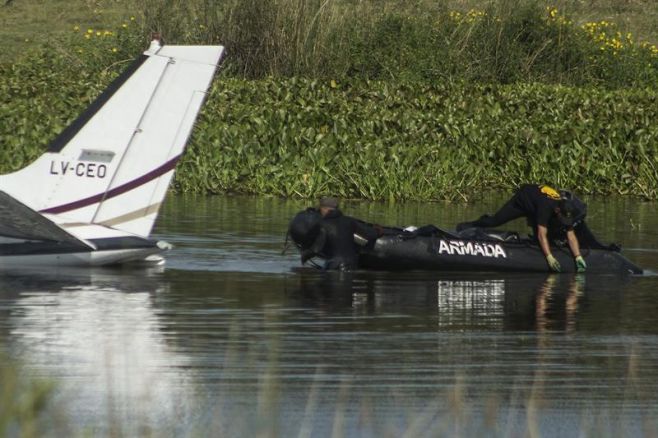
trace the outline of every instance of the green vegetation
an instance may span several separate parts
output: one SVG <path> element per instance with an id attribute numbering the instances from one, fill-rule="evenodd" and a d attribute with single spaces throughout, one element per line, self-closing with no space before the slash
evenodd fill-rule
<path id="1" fill-rule="evenodd" d="M 381 80 L 466 80 L 509 83 L 520 81 L 545 81 L 579 85 L 592 83 L 619 86 L 654 84 L 658 75 L 658 49 L 633 33 L 604 19 L 588 22 L 571 18 L 568 5 L 564 12 L 552 4 L 523 0 L 500 0 L 465 9 L 462 2 L 449 3 L 419 0 L 414 2 L 395 0 L 373 1 L 327 0 L 229 0 L 218 4 L 204 0 L 143 0 L 147 27 L 159 29 L 177 41 L 220 42 L 229 50 L 228 71 L 241 77 L 258 78 L 269 75 L 333 78 L 358 77 Z M 658 7 L 646 3 L 648 10 L 658 13 Z"/>
<path id="2" fill-rule="evenodd" d="M 509 83 L 517 81 L 544 81 L 574 84 L 590 83 L 623 86 L 655 83 L 658 37 L 658 4 L 650 0 L 639 0 L 620 6 L 612 0 L 594 0 L 586 6 L 575 0 L 542 1 L 500 0 L 485 2 L 451 0 L 447 2 L 386 0 L 229 0 L 218 2 L 207 0 L 126 0 L 66 1 L 12 0 L 8 6 L 0 7 L 0 37 L 11 42 L 9 50 L 0 56 L 14 59 L 20 49 L 48 42 L 62 52 L 70 48 L 70 42 L 61 43 L 61 37 L 80 31 L 107 32 L 137 17 L 139 34 L 144 39 L 152 31 L 159 30 L 170 43 L 222 43 L 228 48 L 227 72 L 241 77 L 256 78 L 272 75 L 341 78 L 346 76 L 373 79 L 477 80 Z"/>
<path id="3" fill-rule="evenodd" d="M 658 159 L 658 91 L 654 89 L 606 91 L 594 88 L 571 88 L 540 84 L 475 85 L 368 82 L 340 83 L 301 79 L 248 81 L 233 79 L 216 84 L 189 150 L 179 169 L 176 188 L 184 192 L 218 193 L 228 191 L 306 197 L 331 192 L 346 198 L 435 200 L 460 198 L 493 188 L 508 188 L 526 181 L 551 181 L 560 186 L 577 187 L 580 193 L 616 193 L 658 198 L 658 175 L 654 166 Z"/>
<path id="4" fill-rule="evenodd" d="M 53 433 L 52 423 L 49 428 L 45 428 L 41 417 L 44 412 L 49 411 L 53 414 L 53 409 L 48 407 L 48 402 L 51 398 L 54 386 L 51 382 L 26 379 L 19 371 L 19 368 L 0 351 L 0 436 L 38 437 L 48 430 Z"/>
<path id="5" fill-rule="evenodd" d="M 71 32 L 75 26 L 87 28 L 110 28 L 115 27 L 137 12 L 134 1 L 128 0 L 0 0 L 0 38 L 3 42 L 3 49 L 0 53 L 0 62 L 10 62 L 16 60 L 26 51 L 39 47 L 45 43 L 54 42 Z"/>
<path id="6" fill-rule="evenodd" d="M 461 51 L 466 43 L 485 44 L 482 33 L 489 32 L 501 41 L 503 36 L 512 42 L 522 34 L 499 34 L 495 31 L 513 31 L 515 26 L 537 24 L 535 12 L 558 8 L 554 20 L 568 15 L 575 26 L 604 21 L 617 24 L 622 35 L 631 32 L 636 41 L 658 42 L 658 4 L 651 0 L 620 2 L 613 0 L 593 0 L 586 3 L 574 0 L 563 0 L 532 2 L 525 0 L 497 0 L 485 2 L 470 0 L 450 0 L 443 2 L 428 0 L 403 1 L 397 0 L 327 0 L 228 0 L 220 2 L 205 0 L 22 0 L 11 0 L 6 7 L 0 6 L 0 37 L 7 43 L 0 59 L 11 60 L 26 48 L 36 46 L 70 32 L 74 27 L 100 29 L 113 28 L 135 15 L 144 23 L 144 35 L 153 30 L 161 30 L 169 41 L 178 43 L 195 42 L 220 42 L 230 49 L 233 62 L 238 62 L 252 74 L 266 69 L 273 74 L 291 68 L 299 70 L 313 65 L 322 67 L 321 62 L 336 56 L 341 58 L 360 50 L 356 45 L 363 42 L 385 49 L 389 41 L 401 36 L 400 45 L 417 44 L 417 49 L 437 49 L 435 37 L 441 32 L 449 37 L 438 45 L 458 44 Z M 457 21 L 468 35 L 449 35 Z M 525 37 L 533 33 L 535 37 L 544 30 L 527 26 Z M 569 41 L 562 36 L 562 43 Z M 484 23 L 489 29 L 482 29 Z"/>
<path id="7" fill-rule="evenodd" d="M 128 63 L 138 53 L 143 50 L 142 38 L 127 25 L 114 31 L 101 31 L 90 29 L 77 29 L 74 40 L 65 45 L 57 41 L 53 50 L 37 49 L 31 52 L 29 57 L 14 63 L 0 64 L 0 143 L 0 173 L 17 170 L 32 161 L 42 153 L 46 144 L 77 116 Z"/>
<path id="8" fill-rule="evenodd" d="M 658 154 L 658 91 L 658 47 L 646 41 L 656 41 L 658 5 L 644 0 L 620 7 L 601 1 L 586 9 L 575 1 L 560 1 L 551 5 L 521 0 L 497 0 L 472 9 L 468 2 L 313 0 L 230 0 L 219 3 L 208 0 L 116 0 L 93 3 L 98 26 L 67 21 L 58 34 L 25 58 L 0 64 L 0 172 L 16 170 L 40 155 L 44 146 L 93 99 L 135 54 L 143 50 L 148 32 L 161 30 L 169 43 L 225 43 L 228 55 L 220 81 L 216 82 L 174 184 L 178 191 L 209 193 L 236 192 L 285 196 L 312 197 L 325 193 L 372 199 L 466 199 L 489 188 L 511 188 L 523 181 L 544 181 L 573 188 L 582 193 L 618 193 L 658 199 L 658 173 L 654 167 Z M 34 0 L 16 0 L 2 11 L 36 4 Z M 618 25 L 607 17 L 623 18 Z"/>

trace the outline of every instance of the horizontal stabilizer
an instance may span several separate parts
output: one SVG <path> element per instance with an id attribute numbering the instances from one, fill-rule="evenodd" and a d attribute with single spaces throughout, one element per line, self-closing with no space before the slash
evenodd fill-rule
<path id="1" fill-rule="evenodd" d="M 61 242 L 83 247 L 95 249 L 90 245 L 83 241 L 75 237 L 62 228 L 39 213 L 31 209 L 6 193 L 0 190 L 0 236 L 27 240 L 50 241 Z"/>

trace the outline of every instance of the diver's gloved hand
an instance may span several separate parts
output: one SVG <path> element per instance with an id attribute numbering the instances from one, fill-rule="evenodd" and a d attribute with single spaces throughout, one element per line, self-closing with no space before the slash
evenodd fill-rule
<path id="1" fill-rule="evenodd" d="M 583 257 L 579 255 L 575 258 L 576 268 L 578 273 L 582 273 L 586 271 L 587 267 L 586 263 Z"/>
<path id="2" fill-rule="evenodd" d="M 561 270 L 561 266 L 557 259 L 551 254 L 548 254 L 546 257 L 547 262 L 551 270 L 555 272 L 560 272 Z"/>

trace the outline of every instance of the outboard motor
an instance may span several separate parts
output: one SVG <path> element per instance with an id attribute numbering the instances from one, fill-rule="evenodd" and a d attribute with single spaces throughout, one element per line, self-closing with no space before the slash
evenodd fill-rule
<path id="1" fill-rule="evenodd" d="M 288 234 L 297 246 L 303 249 L 309 248 L 316 239 L 320 231 L 320 224 L 322 217 L 319 211 L 314 208 L 309 208 L 296 214 L 290 222 L 288 230 Z"/>

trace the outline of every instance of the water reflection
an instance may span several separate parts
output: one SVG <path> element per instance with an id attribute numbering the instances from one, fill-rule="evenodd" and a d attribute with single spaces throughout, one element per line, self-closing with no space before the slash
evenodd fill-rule
<path id="1" fill-rule="evenodd" d="M 459 325 L 480 325 L 495 318 L 502 321 L 504 299 L 506 283 L 504 279 L 491 279 L 487 280 L 438 280 L 437 294 L 439 323 L 440 327 Z"/>
<path id="2" fill-rule="evenodd" d="M 194 387 L 194 375 L 188 370 L 189 358 L 175 353 L 168 345 L 161 320 L 154 303 L 155 297 L 167 292 L 167 283 L 162 281 L 159 271 L 121 272 L 110 270 L 70 270 L 4 276 L 0 289 L 0 304 L 7 314 L 0 326 L 15 353 L 33 375 L 52 378 L 58 383 L 56 404 L 64 404 L 72 412 L 74 421 L 89 430 L 98 430 L 100 418 L 108 418 L 124 432 L 130 434 L 154 428 L 163 421 L 169 423 L 193 413 L 190 390 Z"/>
<path id="3" fill-rule="evenodd" d="M 329 436 L 339 400 L 344 404 L 347 430 L 358 430 L 359 413 L 367 401 L 373 424 L 402 421 L 405 412 L 424 411 L 428 405 L 445 412 L 453 390 L 464 392 L 462 403 L 478 410 L 482 403 L 498 400 L 498 421 L 525 421 L 529 399 L 542 418 L 564 415 L 564 406 L 579 410 L 591 405 L 631 400 L 638 416 L 655 404 L 657 348 L 652 336 L 634 339 L 631 353 L 626 339 L 615 336 L 625 319 L 620 296 L 635 280 L 551 275 L 432 274 L 428 273 L 324 272 L 302 269 L 283 276 L 206 272 L 168 271 L 142 274 L 110 271 L 65 272 L 25 277 L 4 277 L 0 287 L 0 334 L 15 356 L 20 357 L 32 373 L 56 378 L 61 384 L 58 395 L 77 423 L 97 431 L 118 420 L 124 433 L 179 423 L 187 433 L 202 422 L 204 431 L 217 416 L 226 422 L 238 415 L 240 427 L 252 432 L 248 419 L 258 415 L 259 400 L 266 395 L 281 418 L 298 418 L 282 427 L 282 435 L 298 434 L 311 391 L 321 391 L 313 423 L 314 436 Z M 571 421 L 577 427 L 580 416 Z"/>
<path id="4" fill-rule="evenodd" d="M 570 278 L 569 283 L 566 289 L 566 296 L 563 300 L 563 310 L 560 297 L 556 297 L 556 284 L 558 280 L 556 275 L 549 275 L 540 288 L 536 298 L 536 329 L 541 333 L 555 328 L 554 325 L 556 321 L 555 314 L 563 316 L 564 324 L 564 331 L 572 333 L 575 329 L 576 319 L 579 300 L 584 296 L 585 279 L 585 275 L 576 275 Z"/>
<path id="5" fill-rule="evenodd" d="M 450 274 L 413 273 L 393 275 L 386 273 L 323 273 L 300 271 L 289 281 L 287 307 L 313 309 L 314 324 L 321 326 L 321 332 L 310 328 L 304 348 L 307 353 L 317 355 L 319 363 L 340 363 L 342 369 L 361 370 L 363 362 L 368 364 L 368 371 L 358 372 L 361 392 L 377 397 L 389 397 L 380 390 L 392 386 L 404 398 L 422 395 L 428 399 L 453 385 L 462 385 L 473 403 L 502 398 L 510 420 L 533 418 L 533 426 L 545 432 L 561 421 L 573 428 L 566 435 L 579 431 L 581 419 L 590 417 L 589 409 L 616 418 L 618 405 L 632 406 L 635 419 L 650 419 L 656 402 L 656 369 L 654 364 L 658 357 L 655 327 L 650 324 L 655 306 L 633 305 L 649 298 L 643 284 L 646 279 L 568 275 Z M 628 318 L 640 321 L 635 329 L 643 334 L 635 337 L 624 327 Z M 312 342 L 318 340 L 340 352 L 340 360 Z M 343 332 L 351 341 L 339 342 Z"/>
<path id="6" fill-rule="evenodd" d="M 175 435 L 256 436 L 274 423 L 282 436 L 333 436 L 335 423 L 344 425 L 345 435 L 401 436 L 418 416 L 443 427 L 444 435 L 450 435 L 457 421 L 462 435 L 483 435 L 485 417 L 499 436 L 553 433 L 571 437 L 600 417 L 618 429 L 603 428 L 603 435 L 633 435 L 658 407 L 658 341 L 656 276 L 624 277 L 484 273 L 378 272 L 329 273 L 300 268 L 297 254 L 280 255 L 287 221 L 304 204 L 281 199 L 220 198 L 170 198 L 157 228 L 158 237 L 176 243 L 163 272 L 93 270 L 0 274 L 0 349 L 7 349 L 29 374 L 55 378 L 59 384 L 58 400 L 81 429 L 106 430 L 116 417 L 121 423 L 119 435 L 140 435 L 145 429 Z M 487 208 L 475 206 L 452 209 L 442 205 L 395 206 L 353 203 L 348 210 L 381 223 L 453 223 Z M 651 222 L 656 208 L 625 204 L 593 219 L 605 239 L 651 249 L 651 234 L 623 226 L 628 215 Z M 657 252 L 643 251 L 632 259 L 649 268 L 658 266 Z M 272 423 L 257 422 L 265 410 Z"/>
<path id="7" fill-rule="evenodd" d="M 588 290 L 615 299 L 622 299 L 618 293 L 633 280 L 625 277 L 587 277 L 583 275 L 527 274 L 514 275 L 510 274 L 470 274 L 409 273 L 405 274 L 359 272 L 321 272 L 309 269 L 298 269 L 287 285 L 287 292 L 290 299 L 302 305 L 336 310 L 343 308 L 359 309 L 365 314 L 406 311 L 410 313 L 427 314 L 434 308 L 435 326 L 440 329 L 465 328 L 472 330 L 478 327 L 492 329 L 541 332 L 550 331 L 575 332 L 578 326 L 581 307 L 588 304 Z M 597 315 L 585 314 L 585 319 Z"/>

